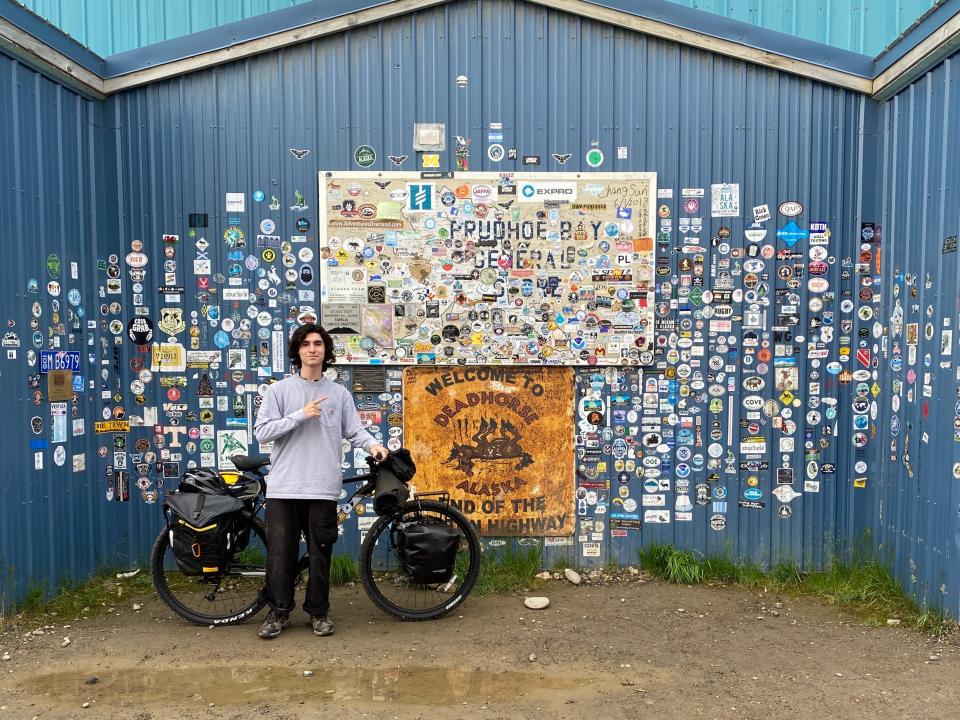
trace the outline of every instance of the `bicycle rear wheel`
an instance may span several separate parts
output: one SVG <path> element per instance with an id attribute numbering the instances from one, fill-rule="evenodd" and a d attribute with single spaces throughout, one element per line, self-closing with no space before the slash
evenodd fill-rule
<path id="1" fill-rule="evenodd" d="M 359 571 L 364 588 L 371 599 L 380 609 L 403 620 L 418 621 L 438 618 L 450 612 L 464 601 L 476 582 L 481 564 L 481 551 L 478 536 L 469 521 L 455 508 L 445 503 L 415 500 L 406 504 L 398 513 L 382 517 L 369 530 L 361 547 Z M 453 575 L 448 582 L 429 584 L 415 583 L 406 573 L 393 540 L 393 529 L 400 525 L 425 521 L 431 523 L 445 523 L 459 531 L 460 538 Z"/>
<path id="2" fill-rule="evenodd" d="M 191 622 L 207 625 L 227 625 L 241 623 L 253 616 L 263 608 L 265 602 L 260 593 L 265 581 L 266 553 L 265 530 L 261 521 L 255 517 L 250 520 L 249 539 L 245 548 L 237 552 L 224 573 L 216 576 L 187 576 L 181 572 L 175 560 L 166 528 L 157 537 L 151 555 L 151 568 L 154 586 L 162 600 L 178 615 Z"/>

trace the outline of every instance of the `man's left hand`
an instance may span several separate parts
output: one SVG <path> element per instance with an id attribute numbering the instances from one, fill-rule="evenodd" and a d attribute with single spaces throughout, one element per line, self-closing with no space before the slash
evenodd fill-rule
<path id="1" fill-rule="evenodd" d="M 370 453 L 376 461 L 380 462 L 384 460 L 388 456 L 388 452 L 387 448 L 380 444 L 376 444 L 371 448 Z"/>

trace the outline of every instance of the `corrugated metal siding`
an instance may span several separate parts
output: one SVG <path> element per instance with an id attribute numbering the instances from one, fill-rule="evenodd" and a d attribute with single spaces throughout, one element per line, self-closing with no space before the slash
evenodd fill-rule
<path id="1" fill-rule="evenodd" d="M 220 237 L 228 220 L 223 204 L 225 192 L 262 190 L 281 199 L 277 233 L 283 238 L 295 233 L 288 207 L 299 189 L 313 206 L 317 198 L 316 170 L 350 170 L 355 146 L 370 143 L 378 151 L 376 168 L 393 169 L 387 154 L 409 154 L 404 169 L 415 170 L 416 156 L 410 146 L 414 122 L 446 122 L 449 148 L 454 133 L 472 139 L 470 170 L 521 170 L 519 162 L 489 163 L 484 149 L 489 123 L 502 122 L 505 146 L 541 156 L 543 170 L 588 171 L 583 158 L 592 141 L 598 142 L 608 157 L 602 170 L 657 171 L 660 186 L 674 189 L 673 212 L 679 215 L 680 188 L 707 187 L 713 182 L 740 182 L 743 215 L 755 205 L 799 199 L 808 209 L 800 221 L 828 220 L 833 231 L 831 255 L 851 254 L 862 194 L 857 169 L 864 140 L 858 128 L 864 100 L 856 94 L 520 2 L 458 2 L 129 92 L 108 100 L 108 116 L 118 129 L 117 173 L 120 190 L 122 243 L 141 238 L 152 257 L 159 257 L 161 233 L 187 235 L 186 218 L 189 212 L 209 212 L 210 256 L 216 269 L 226 266 Z M 579 518 L 579 528 L 600 527 L 602 556 L 584 557 L 580 547 L 548 547 L 546 563 L 568 554 L 575 563 L 635 562 L 638 545 L 664 541 L 705 554 L 722 554 L 767 565 L 794 559 L 807 568 L 819 567 L 852 543 L 858 507 L 847 479 L 853 458 L 844 433 L 831 441 L 820 424 L 810 443 L 825 439 L 827 447 L 808 454 L 821 462 L 836 462 L 836 475 L 822 479 L 820 493 L 806 492 L 792 504 L 793 518 L 779 519 L 771 493 L 780 456 L 774 449 L 779 436 L 767 423 L 769 469 L 757 473 L 767 509 L 737 510 L 748 472 L 719 472 L 729 492 L 726 530 L 711 530 L 707 509 L 697 506 L 693 521 L 643 525 L 643 530 L 612 539 L 609 525 L 593 507 Z M 805 459 L 803 406 L 795 412 L 797 448 L 789 457 L 801 492 Z M 733 454 L 739 455 L 740 377 L 735 374 L 733 405 L 721 414 L 725 438 L 727 412 L 734 412 Z M 612 387 L 640 383 L 634 371 L 600 379 L 600 393 L 608 396 Z M 704 397 L 687 401 L 679 414 L 713 419 Z M 601 447 L 602 475 L 616 492 L 614 458 Z M 249 238 L 263 212 L 251 205 L 243 222 Z M 821 365 L 822 396 L 841 394 Z M 707 244 L 722 222 L 706 217 L 702 241 Z M 734 247 L 742 246 L 743 220 L 731 219 Z M 191 244 L 177 250 L 190 281 Z M 840 402 L 839 427 L 850 427 L 849 402 Z M 706 465 L 692 472 L 691 487 L 707 479 Z M 828 273 L 833 290 L 840 286 L 839 262 Z M 629 494 L 639 502 L 643 492 L 639 479 L 633 479 Z M 563 167 L 550 156 L 554 151 L 574 155 Z M 188 317 L 197 304 L 189 292 L 182 303 Z M 304 160 L 293 159 L 289 147 L 311 150 Z M 743 357 L 731 352 L 726 363 L 735 369 Z M 440 163 L 452 170 L 453 156 L 448 149 Z M 628 158 L 616 160 L 616 146 L 628 147 Z M 454 84 L 461 73 L 470 79 L 464 90 Z M 800 378 L 813 370 L 800 356 Z M 708 248 L 706 268 L 721 257 Z M 775 224 L 770 222 L 767 243 L 774 243 Z M 765 397 L 775 397 L 769 373 Z M 806 335 L 804 308 L 797 332 Z M 676 497 L 671 489 L 666 506 L 672 511 Z M 829 345 L 831 361 L 837 357 L 836 341 Z M 807 291 L 803 285 L 800 307 L 806 308 Z M 770 293 L 778 283 L 771 266 Z M 668 255 L 675 274 L 679 256 Z"/>
<path id="2" fill-rule="evenodd" d="M 936 4 L 936 0 L 900 0 L 894 3 L 887 0 L 855 0 L 811 2 L 807 0 L 668 0 L 674 3 L 701 10 L 769 29 L 864 54 L 875 56 L 920 16 Z"/>
<path id="3" fill-rule="evenodd" d="M 880 150 L 878 164 L 879 220 L 883 225 L 883 303 L 880 317 L 887 331 L 889 348 L 881 360 L 882 404 L 878 423 L 881 454 L 873 458 L 871 477 L 878 481 L 879 496 L 872 520 L 877 533 L 876 541 L 902 583 L 919 598 L 960 616 L 960 481 L 953 465 L 960 460 L 960 389 L 958 374 L 958 259 L 957 252 L 944 254 L 944 237 L 960 235 L 960 168 L 955 160 L 960 154 L 960 96 L 956 91 L 956 74 L 960 56 L 954 55 L 879 107 Z M 916 358 L 912 363 L 905 337 L 907 324 L 918 323 Z M 891 320 L 897 302 L 902 307 L 904 330 L 898 333 Z M 903 458 L 907 436 L 913 476 L 909 477 Z M 899 381 L 899 412 L 890 404 Z M 952 341 L 941 346 L 943 329 L 953 332 Z M 892 367 L 895 354 L 902 358 L 902 368 Z"/>
<path id="4" fill-rule="evenodd" d="M 98 384 L 79 393 L 75 414 L 68 402 L 66 441 L 53 443 L 50 403 L 36 403 L 27 379 L 40 368 L 28 366 L 27 351 L 50 347 L 51 338 L 58 337 L 61 349 L 80 350 L 84 381 L 96 381 L 100 364 L 88 361 L 103 333 L 87 328 L 88 321 L 99 322 L 97 259 L 116 251 L 113 174 L 105 171 L 102 107 L 65 89 L 5 55 L 0 55 L 0 151 L 6 179 L 0 198 L 0 225 L 7 231 L 6 255 L 0 274 L 5 291 L 0 299 L 4 331 L 18 335 L 20 346 L 14 359 L 3 353 L 0 393 L 6 400 L 0 444 L 7 461 L 0 477 L 0 606 L 23 597 L 31 585 L 49 592 L 63 581 L 80 578 L 103 564 L 126 563 L 143 549 L 143 538 L 132 538 L 130 518 L 140 510 L 132 503 L 122 506 L 104 503 L 105 480 L 96 470 L 96 440 L 91 430 L 101 407 Z M 56 254 L 63 267 L 57 279 L 63 291 L 56 298 L 48 292 L 47 256 Z M 63 332 L 52 332 L 54 300 L 59 301 Z M 74 455 L 85 457 L 87 472 L 71 472 Z M 86 432 L 72 434 L 73 418 L 84 419 Z M 65 463 L 59 467 L 54 460 L 54 447 L 65 449 Z M 80 291 L 80 303 L 76 307 L 66 298 L 71 288 Z M 39 433 L 30 432 L 32 417 L 39 417 L 44 424 Z M 44 469 L 34 470 L 34 451 L 42 456 Z M 36 330 L 30 327 L 35 302 L 39 313 Z M 74 327 L 67 313 L 85 311 Z M 27 291 L 30 278 L 38 280 L 38 292 Z M 30 449 L 33 442 L 46 443 L 46 448 Z M 72 278 L 71 263 L 76 263 L 76 277 Z M 45 381 L 39 387 L 46 398 Z M 35 347 L 33 332 L 40 333 Z"/>
<path id="5" fill-rule="evenodd" d="M 303 3 L 309 0 L 136 0 L 17 0 L 103 57 Z M 674 3 L 844 49 L 875 56 L 923 13 L 935 5 L 935 0 L 854 0 L 809 2 L 791 0 L 669 0 Z"/>
<path id="6" fill-rule="evenodd" d="M 273 11 L 311 1 L 310 0 L 118 0 L 16 0 L 103 57 L 220 26 Z"/>

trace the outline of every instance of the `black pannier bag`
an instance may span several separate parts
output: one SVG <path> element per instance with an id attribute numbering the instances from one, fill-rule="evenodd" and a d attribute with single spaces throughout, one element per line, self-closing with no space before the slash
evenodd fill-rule
<path id="1" fill-rule="evenodd" d="M 168 526 L 170 541 L 176 562 L 183 573 L 189 576 L 220 573 L 224 571 L 232 555 L 238 548 L 233 536 L 238 511 L 244 508 L 243 502 L 233 497 L 193 492 L 172 492 L 165 500 L 164 507 L 169 509 Z"/>
<path id="2" fill-rule="evenodd" d="M 424 518 L 411 523 L 398 524 L 394 531 L 395 535 L 394 542 L 405 571 L 413 582 L 419 584 L 429 584 L 447 582 L 452 576 L 461 537 L 460 530 L 444 522 Z"/>
<path id="3" fill-rule="evenodd" d="M 409 490 L 406 484 L 410 482 L 416 473 L 416 466 L 408 450 L 403 447 L 396 451 L 389 453 L 388 457 L 378 465 L 373 504 L 375 514 L 383 515 L 395 512 L 406 502 L 409 496 Z"/>

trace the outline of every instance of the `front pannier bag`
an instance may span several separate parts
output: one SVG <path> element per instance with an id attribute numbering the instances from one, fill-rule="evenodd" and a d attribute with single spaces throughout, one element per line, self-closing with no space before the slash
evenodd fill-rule
<path id="1" fill-rule="evenodd" d="M 233 530 L 238 511 L 244 508 L 243 502 L 233 497 L 192 492 L 173 492 L 166 499 L 164 505 L 169 511 L 168 524 L 171 545 L 176 562 L 184 575 L 216 574 L 224 571 L 233 551 Z"/>
<path id="2" fill-rule="evenodd" d="M 460 530 L 442 522 L 431 522 L 427 518 L 411 523 L 407 523 L 395 530 L 396 534 L 395 544 L 398 548 L 401 561 L 407 574 L 414 583 L 421 584 L 443 583 L 449 580 L 452 576 L 461 537 Z"/>

